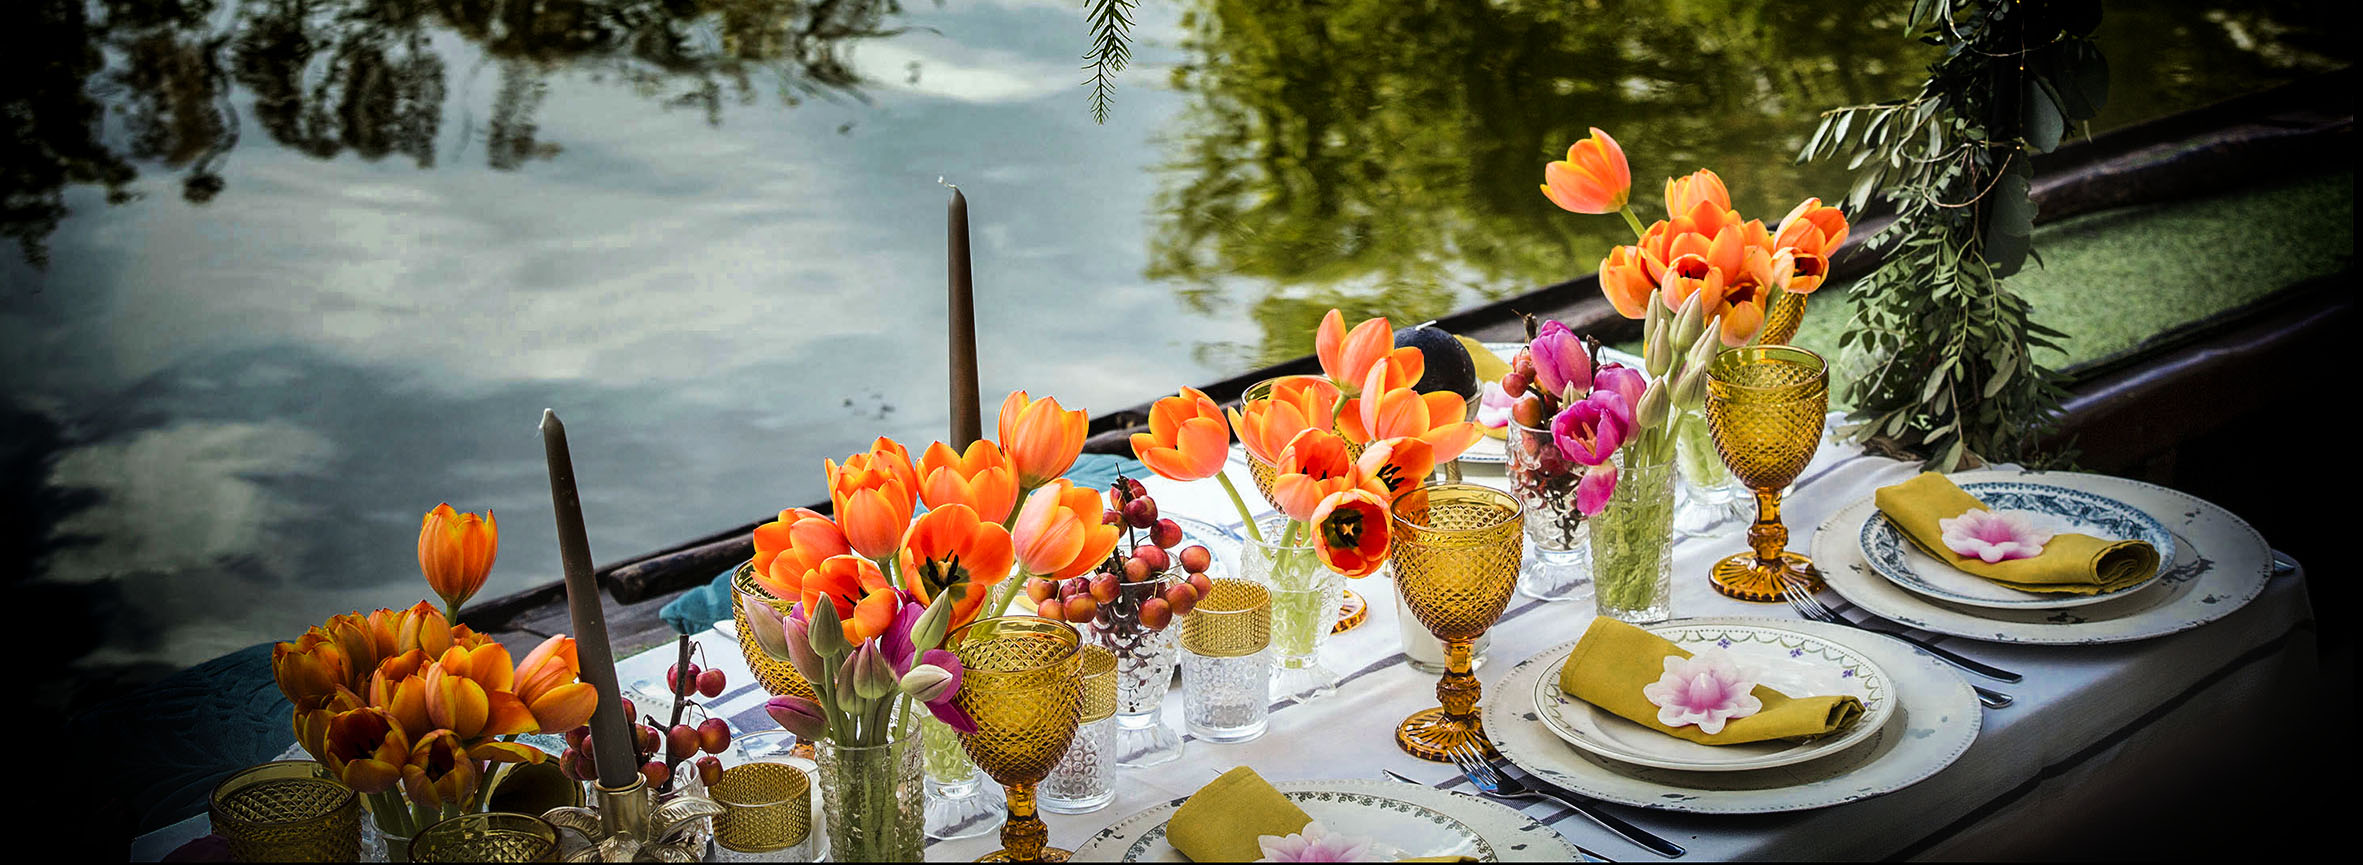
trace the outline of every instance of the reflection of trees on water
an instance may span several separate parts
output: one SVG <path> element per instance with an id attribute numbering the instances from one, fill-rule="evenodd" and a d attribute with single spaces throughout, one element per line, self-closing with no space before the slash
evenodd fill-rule
<path id="1" fill-rule="evenodd" d="M 1487 3 L 1406 3 L 1399 0 L 1199 0 L 1189 18 L 1191 60 L 1174 74 L 1188 101 L 1167 157 L 1174 163 L 1155 210 L 1165 216 L 1152 242 L 1150 277 L 1176 282 L 1185 300 L 1208 315 L 1241 297 L 1264 333 L 1262 346 L 1208 346 L 1216 366 L 1238 368 L 1305 353 L 1319 315 L 1330 306 L 1409 323 L 1440 315 L 1471 294 L 1498 297 L 1591 272 L 1611 244 L 1631 240 L 1621 219 L 1564 214 L 1539 195 L 1542 167 L 1595 125 L 1608 129 L 1632 156 L 1637 209 L 1648 220 L 1664 177 L 1710 166 L 1725 178 L 1743 215 L 1775 221 L 1805 195 L 1841 199 L 1851 184 L 1843 165 L 1791 163 L 1821 109 L 1909 94 L 1925 75 L 1926 49 L 1902 32 L 1903 2 L 1862 5 L 1752 0 L 1499 0 Z M 2177 4 L 2193 34 L 2122 33 L 2125 43 L 2181 42 L 2200 55 L 2242 53 L 2189 4 Z"/>
<path id="2" fill-rule="evenodd" d="M 505 171 L 558 152 L 557 144 L 538 139 L 536 117 L 551 74 L 565 68 L 613 78 L 662 106 L 695 109 L 717 125 L 725 103 L 755 101 L 759 76 L 769 75 L 784 104 L 832 94 L 861 96 L 847 52 L 854 40 L 893 35 L 897 0 L 14 0 L 0 61 L 0 158 L 0 225 L 36 264 L 45 261 L 43 243 L 66 213 L 62 194 L 69 184 L 102 184 L 113 202 L 128 199 L 134 160 L 157 163 L 182 173 L 182 196 L 200 204 L 222 191 L 221 164 L 239 140 L 241 115 L 232 101 L 232 84 L 252 97 L 248 119 L 273 141 L 314 157 L 400 158 L 432 168 L 452 72 L 433 46 L 438 34 L 454 34 L 474 44 L 499 79 L 481 134 L 488 166 Z M 109 115 L 121 130 L 120 139 L 105 132 Z"/>

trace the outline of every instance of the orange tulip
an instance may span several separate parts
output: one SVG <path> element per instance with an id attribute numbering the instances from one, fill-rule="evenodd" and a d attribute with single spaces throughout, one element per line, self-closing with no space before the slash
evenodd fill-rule
<path id="1" fill-rule="evenodd" d="M 903 542 L 899 569 L 903 589 L 913 594 L 921 604 L 931 604 L 938 595 L 949 594 L 953 600 L 951 629 L 972 621 L 992 587 L 1008 576 L 1014 557 L 1010 532 L 995 521 L 986 521 L 969 505 L 953 503 L 938 507 L 914 520 Z"/>
<path id="2" fill-rule="evenodd" d="M 1268 397 L 1246 402 L 1228 413 L 1233 429 L 1248 452 L 1266 463 L 1276 462 L 1279 454 L 1298 434 L 1306 430 L 1331 431 L 1340 393 L 1336 386 L 1324 378 L 1306 375 L 1285 377 L 1274 384 Z"/>
<path id="3" fill-rule="evenodd" d="M 1726 274 L 1737 275 L 1736 270 L 1728 272 L 1710 265 L 1700 256 L 1686 255 L 1673 261 L 1664 273 L 1660 287 L 1661 300 L 1670 308 L 1679 309 L 1694 294 L 1705 293 L 1700 305 L 1711 314 L 1727 291 Z"/>
<path id="4" fill-rule="evenodd" d="M 597 693 L 591 684 L 577 680 L 580 670 L 575 639 L 562 635 L 555 635 L 542 642 L 518 664 L 515 677 L 515 695 L 527 706 L 539 729 L 545 731 L 566 731 L 586 723 L 597 705 Z"/>
<path id="5" fill-rule="evenodd" d="M 804 518 L 827 519 L 812 509 L 798 507 L 780 510 L 776 520 L 759 525 L 753 532 L 753 546 L 752 569 L 755 574 L 762 575 L 768 573 L 772 559 L 783 549 L 791 544 L 789 528 Z"/>
<path id="6" fill-rule="evenodd" d="M 1830 259 L 1847 237 L 1850 226 L 1837 207 L 1821 205 L 1819 198 L 1808 198 L 1789 213 L 1782 221 L 1772 245 L 1794 251 L 1795 268 L 1786 290 L 1807 294 L 1818 288 L 1827 278 Z"/>
<path id="7" fill-rule="evenodd" d="M 434 810 L 463 807 L 475 794 L 481 782 L 481 774 L 473 757 L 459 737 L 449 730 L 437 730 L 421 738 L 412 748 L 401 770 L 403 788 L 412 803 Z"/>
<path id="8" fill-rule="evenodd" d="M 1348 400 L 1339 418 L 1340 431 L 1351 441 L 1364 442 L 1401 437 L 1418 437 L 1434 447 L 1434 459 L 1439 462 L 1453 460 L 1483 437 L 1482 428 L 1466 420 L 1466 404 L 1460 396 L 1449 392 L 1419 393 L 1408 387 L 1381 388 L 1379 383 L 1387 373 L 1383 364 L 1374 365 L 1366 382 L 1365 395 Z"/>
<path id="9" fill-rule="evenodd" d="M 396 649 L 398 653 L 421 649 L 430 658 L 438 658 L 454 645 L 458 629 L 451 627 L 441 611 L 423 600 L 400 614 L 396 622 Z"/>
<path id="10" fill-rule="evenodd" d="M 1309 428 L 1297 435 L 1274 460 L 1274 479 L 1271 486 L 1271 496 L 1277 506 L 1292 520 L 1309 520 L 1322 501 L 1332 494 L 1362 486 L 1364 479 L 1355 461 L 1348 455 L 1346 441 L 1336 434 Z"/>
<path id="11" fill-rule="evenodd" d="M 1062 478 L 1032 492 L 1019 512 L 1011 534 L 1016 560 L 1026 573 L 1053 579 L 1066 579 L 1088 572 L 1108 557 L 1122 533 L 1122 526 L 1103 523 L 1104 509 L 1100 492 L 1076 486 L 1070 481 Z"/>
<path id="12" fill-rule="evenodd" d="M 510 690 L 514 675 L 506 648 L 494 643 L 474 649 L 454 647 L 422 675 L 428 719 L 436 728 L 451 730 L 463 740 L 532 732 L 538 728 L 529 709 Z"/>
<path id="13" fill-rule="evenodd" d="M 1670 220 L 1692 214 L 1701 203 L 1710 203 L 1717 211 L 1728 211 L 1732 209 L 1729 193 L 1719 176 L 1710 170 L 1701 169 L 1686 177 L 1668 178 L 1664 195 Z"/>
<path id="14" fill-rule="evenodd" d="M 874 560 L 891 560 L 914 511 L 919 481 L 904 447 L 882 436 L 874 441 L 868 452 L 849 456 L 843 465 L 825 460 L 825 471 L 835 517 L 853 551 Z"/>
<path id="15" fill-rule="evenodd" d="M 1015 391 L 1005 398 L 998 416 L 999 447 L 1004 451 L 1015 470 L 1020 490 L 1030 490 L 1066 473 L 1080 453 L 1090 421 L 1086 412 L 1064 410 L 1053 396 L 1035 402 L 1023 391 Z"/>
<path id="16" fill-rule="evenodd" d="M 1151 407 L 1149 433 L 1134 433 L 1130 438 L 1136 457 L 1159 475 L 1176 481 L 1191 481 L 1211 477 L 1221 472 L 1228 458 L 1229 430 L 1224 414 L 1214 401 L 1196 389 L 1184 387 L 1177 396 L 1160 399 Z"/>
<path id="17" fill-rule="evenodd" d="M 349 675 L 346 657 L 333 636 L 324 627 L 313 627 L 293 642 L 281 642 L 274 645 L 271 664 L 274 677 L 284 696 L 298 706 L 324 699 L 349 682 Z"/>
<path id="18" fill-rule="evenodd" d="M 852 553 L 853 549 L 836 523 L 805 511 L 803 515 L 784 525 L 778 522 L 764 524 L 755 531 L 756 561 L 755 580 L 775 597 L 788 601 L 801 598 L 806 577 L 828 558 Z M 789 512 L 782 512 L 785 521 Z"/>
<path id="19" fill-rule="evenodd" d="M 874 561 L 856 555 L 839 555 L 826 560 L 803 580 L 800 601 L 807 610 L 816 610 L 824 600 L 832 604 L 842 623 L 843 635 L 848 642 L 858 645 L 863 641 L 881 634 L 891 625 L 899 601 L 894 588 Z"/>
<path id="20" fill-rule="evenodd" d="M 1324 373 L 1345 393 L 1354 393 L 1364 386 L 1368 371 L 1381 360 L 1392 361 L 1387 387 L 1409 386 L 1416 383 L 1424 374 L 1424 356 L 1414 347 L 1393 348 L 1393 330 L 1385 317 L 1366 319 L 1349 332 L 1344 328 L 1342 312 L 1333 308 L 1323 318 L 1316 333 L 1316 352 Z"/>
<path id="21" fill-rule="evenodd" d="M 1630 199 L 1631 179 L 1627 158 L 1619 146 L 1605 131 L 1592 127 L 1588 138 L 1571 145 L 1564 160 L 1546 165 L 1545 184 L 1540 188 L 1548 198 L 1563 209 L 1576 213 L 1601 214 L 1613 213 L 1623 208 Z"/>
<path id="22" fill-rule="evenodd" d="M 405 730 L 389 713 L 374 707 L 360 707 L 335 714 L 329 721 L 318 757 L 345 784 L 361 794 L 385 793 L 401 780 L 403 767 L 410 762 L 411 742 Z"/>
<path id="23" fill-rule="evenodd" d="M 457 512 L 446 502 L 423 515 L 418 540 L 418 560 L 425 579 L 453 613 L 467 600 L 483 587 L 496 558 L 498 547 L 497 525 L 490 510 L 481 515 Z"/>
<path id="24" fill-rule="evenodd" d="M 1620 315 L 1634 319 L 1645 318 L 1649 295 L 1657 286 L 1650 277 L 1648 266 L 1638 246 L 1616 246 L 1599 266 L 1598 281 L 1604 295 Z"/>
<path id="25" fill-rule="evenodd" d="M 1420 438 L 1388 438 L 1371 444 L 1358 459 L 1356 468 L 1365 480 L 1361 487 L 1380 494 L 1386 502 L 1406 490 L 1424 483 L 1436 465 L 1435 452 L 1431 444 Z"/>
<path id="26" fill-rule="evenodd" d="M 369 705 L 385 711 L 399 722 L 404 730 L 423 733 L 436 728 L 426 707 L 426 688 L 424 676 L 414 673 L 403 675 L 394 670 L 382 669 L 372 680 Z"/>
<path id="27" fill-rule="evenodd" d="M 1017 475 L 1009 460 L 993 441 L 980 439 L 969 446 L 965 454 L 958 453 L 942 442 L 933 443 L 924 453 L 918 468 L 921 500 L 930 508 L 939 508 L 955 503 L 968 505 L 975 510 L 980 518 L 993 523 L 1004 523 L 1016 506 L 1018 497 Z"/>
<path id="28" fill-rule="evenodd" d="M 1323 499 L 1309 519 L 1315 553 L 1326 566 L 1347 577 L 1358 578 L 1374 572 L 1386 561 L 1391 530 L 1387 507 L 1383 499 L 1369 490 L 1357 488 L 1334 493 Z"/>

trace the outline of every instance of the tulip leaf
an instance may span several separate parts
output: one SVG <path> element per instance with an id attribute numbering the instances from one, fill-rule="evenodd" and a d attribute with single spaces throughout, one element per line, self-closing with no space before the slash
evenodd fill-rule
<path id="1" fill-rule="evenodd" d="M 2050 152 L 2057 147 L 2064 133 L 2066 117 L 2041 76 L 2029 75 L 2027 81 L 2022 113 L 2025 140 L 2034 151 L 2040 153 Z"/>

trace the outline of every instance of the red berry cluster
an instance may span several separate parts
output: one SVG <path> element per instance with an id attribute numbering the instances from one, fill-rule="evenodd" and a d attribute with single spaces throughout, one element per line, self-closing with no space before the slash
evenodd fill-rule
<path id="1" fill-rule="evenodd" d="M 694 766 L 701 782 L 709 787 L 719 781 L 724 768 L 717 756 L 729 747 L 733 735 L 725 720 L 711 716 L 694 727 L 681 721 L 692 694 L 709 699 L 718 698 L 728 686 L 725 674 L 719 669 L 703 668 L 688 660 L 691 645 L 687 636 L 681 637 L 683 662 L 667 668 L 667 680 L 674 695 L 671 727 L 661 727 L 654 717 L 643 716 L 634 726 L 634 749 L 642 776 L 653 790 L 668 792 L 681 763 L 695 756 Z M 570 730 L 565 737 L 568 748 L 560 757 L 560 767 L 568 776 L 580 780 L 596 780 L 597 772 L 590 740 L 590 728 L 586 725 Z M 623 707 L 627 716 L 638 716 L 636 703 L 625 697 Z"/>
<path id="2" fill-rule="evenodd" d="M 1117 550 L 1093 573 L 1056 582 L 1038 577 L 1029 579 L 1025 587 L 1039 615 L 1108 630 L 1135 625 L 1152 630 L 1164 629 L 1176 615 L 1186 615 L 1211 587 L 1211 580 L 1204 572 L 1212 565 L 1211 552 L 1200 544 L 1172 551 L 1184 538 L 1178 522 L 1159 517 L 1156 503 L 1137 479 L 1120 477 L 1107 493 L 1112 505 L 1103 515 L 1104 524 L 1125 525 L 1129 555 Z M 1169 572 L 1177 563 L 1189 576 L 1156 592 L 1154 586 L 1139 586 Z"/>

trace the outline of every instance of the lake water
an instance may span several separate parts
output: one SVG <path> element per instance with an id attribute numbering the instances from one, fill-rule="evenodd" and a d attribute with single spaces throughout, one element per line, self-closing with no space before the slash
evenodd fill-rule
<path id="1" fill-rule="evenodd" d="M 84 670 L 183 665 L 265 639 L 288 639 L 331 613 L 416 601 L 416 522 L 439 501 L 500 515 L 504 549 L 485 598 L 558 575 L 537 416 L 552 406 L 568 421 L 596 557 L 614 561 L 821 497 L 820 462 L 886 433 L 919 447 L 944 433 L 944 181 L 971 197 L 985 402 L 1018 387 L 1099 413 L 1309 350 L 1313 323 L 1331 305 L 1408 323 L 1589 272 L 1623 225 L 1552 209 L 1536 190 L 1542 167 L 1592 124 L 1609 128 L 1632 154 L 1640 201 L 1656 203 L 1657 178 L 1707 165 L 1723 173 L 1745 213 L 1774 220 L 1801 196 L 1842 197 L 1844 171 L 1789 163 L 1822 107 L 1908 95 L 1928 59 L 1900 26 L 1901 3 L 1343 3 L 1153 2 L 1138 11 L 1134 57 L 1104 126 L 1086 110 L 1083 16 L 1068 0 L 807 3 L 799 0 L 46 0 L 9 5 L 0 67 L 8 112 L 0 225 L 22 249 L 0 250 L 0 479 L 15 513 L 2 550 L 18 602 L 47 605 L 65 655 Z M 2349 63 L 2335 11 L 2294 4 L 2233 13 L 2175 1 L 2112 8 L 2100 39 L 2118 81 L 2104 128 Z"/>

